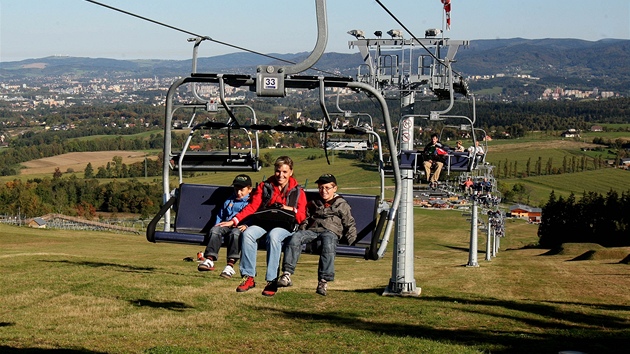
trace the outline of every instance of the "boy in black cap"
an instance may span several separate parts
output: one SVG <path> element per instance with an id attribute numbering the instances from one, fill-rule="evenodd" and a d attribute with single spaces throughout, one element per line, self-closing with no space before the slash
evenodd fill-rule
<path id="1" fill-rule="evenodd" d="M 230 220 L 247 205 L 252 188 L 252 182 L 250 176 L 243 174 L 239 174 L 233 181 L 234 192 L 225 202 L 223 206 L 219 211 L 215 222 L 215 226 L 209 231 L 209 241 L 203 255 L 203 260 L 198 266 L 198 271 L 210 271 L 214 270 L 214 263 L 218 258 L 218 250 L 220 249 L 224 235 L 228 234 L 227 247 L 227 264 L 220 276 L 226 278 L 231 278 L 235 273 L 234 266 L 240 255 L 239 239 L 241 234 L 247 227 L 244 223 L 236 227 L 222 227 L 218 225 L 220 222 Z"/>
<path id="2" fill-rule="evenodd" d="M 302 250 L 302 245 L 317 239 L 322 241 L 322 249 L 319 261 L 318 272 L 319 283 L 315 292 L 321 295 L 327 295 L 327 283 L 334 280 L 334 261 L 337 244 L 342 237 L 346 238 L 349 245 L 353 244 L 357 236 L 356 223 L 351 213 L 351 208 L 347 201 L 337 194 L 337 180 L 332 174 L 323 174 L 317 181 L 320 198 L 311 201 L 307 206 L 307 220 L 301 225 L 301 229 L 293 234 L 285 250 L 282 268 L 283 274 L 278 278 L 277 285 L 284 287 L 293 285 L 289 275 L 294 273 L 295 268 Z"/>

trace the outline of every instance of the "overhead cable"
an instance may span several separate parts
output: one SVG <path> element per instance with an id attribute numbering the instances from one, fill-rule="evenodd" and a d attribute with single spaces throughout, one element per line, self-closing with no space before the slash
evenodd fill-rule
<path id="1" fill-rule="evenodd" d="M 93 0 L 85 0 L 85 1 L 134 17 L 181 32 L 226 46 L 233 48 L 279 61 L 289 64 L 297 64 L 289 60 L 284 59 L 260 52 L 222 41 L 206 36 L 205 36 L 173 26 L 121 9 Z M 326 71 L 313 67 L 310 69 L 335 76 L 340 76 L 337 74 Z"/>

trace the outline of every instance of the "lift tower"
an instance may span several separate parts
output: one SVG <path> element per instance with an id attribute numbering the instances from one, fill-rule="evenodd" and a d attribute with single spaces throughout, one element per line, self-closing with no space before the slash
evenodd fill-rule
<path id="1" fill-rule="evenodd" d="M 365 63 L 359 67 L 357 81 L 367 83 L 382 93 L 385 98 L 398 100 L 401 108 L 401 117 L 398 128 L 398 141 L 401 151 L 413 149 L 414 117 L 427 117 L 432 120 L 440 120 L 440 114 L 445 114 L 452 108 L 454 93 L 466 94 L 466 85 L 461 77 L 454 79 L 451 64 L 459 47 L 468 45 L 468 41 L 434 37 L 442 31 L 432 30 L 425 31 L 425 39 L 404 39 L 400 30 L 389 30 L 390 39 L 378 38 L 374 39 L 362 38 L 357 36 L 357 40 L 349 41 L 349 46 L 358 48 Z M 416 284 L 414 276 L 414 233 L 413 210 L 413 170 L 407 169 L 401 172 L 401 199 L 396 221 L 396 233 L 392 266 L 392 275 L 383 295 L 408 296 L 419 296 L 421 290 Z M 414 112 L 416 95 L 434 96 L 440 99 L 450 99 L 450 105 L 444 110 L 424 115 Z M 364 31 L 354 30 L 358 33 Z"/>

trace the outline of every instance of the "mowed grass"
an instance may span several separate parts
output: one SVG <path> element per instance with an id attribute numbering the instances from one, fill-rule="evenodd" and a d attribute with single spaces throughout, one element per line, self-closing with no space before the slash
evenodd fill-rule
<path id="1" fill-rule="evenodd" d="M 80 353 L 192 353 L 294 352 L 305 353 L 337 352 L 356 353 L 556 353 L 562 350 L 575 350 L 592 353 L 625 353 L 630 339 L 630 268 L 619 261 L 630 252 L 630 248 L 619 248 L 607 255 L 579 261 L 571 261 L 591 249 L 568 246 L 553 255 L 544 255 L 548 250 L 526 247 L 536 241 L 536 226 L 510 219 L 497 257 L 485 262 L 485 236 L 479 231 L 479 268 L 467 267 L 470 225 L 458 211 L 415 209 L 414 274 L 406 274 L 422 290 L 419 297 L 381 296 L 391 277 L 394 234 L 382 261 L 338 257 L 336 261 L 336 280 L 330 284 L 328 297 L 315 294 L 317 256 L 302 255 L 291 287 L 282 289 L 272 298 L 262 297 L 263 276 L 258 277 L 257 287 L 245 293 L 235 293 L 239 279 L 228 280 L 217 277 L 224 260 L 218 262 L 218 272 L 201 273 L 196 270 L 196 263 L 183 261 L 184 257 L 194 257 L 200 246 L 148 243 L 143 236 L 97 232 L 32 229 L 0 225 L 0 352 L 59 350 Z M 258 252 L 258 274 L 265 272 L 264 252 Z M 601 255 L 601 247 L 592 247 Z"/>
<path id="2" fill-rule="evenodd" d="M 537 176 L 517 179 L 513 178 L 509 179 L 499 179 L 503 183 L 508 187 L 518 183 L 523 185 L 529 192 L 529 205 L 544 205 L 549 199 L 549 195 L 553 190 L 556 197 L 562 196 L 566 199 L 572 192 L 578 201 L 585 192 L 594 192 L 605 196 L 611 190 L 615 191 L 620 194 L 630 189 L 630 172 L 618 169 L 607 169 L 594 170 L 569 174 Z"/>
<path id="3" fill-rule="evenodd" d="M 575 156 L 578 167 L 584 153 L 580 149 L 584 147 L 593 147 L 593 144 L 587 144 L 571 140 L 510 140 L 511 143 L 502 142 L 495 145 L 494 141 L 489 143 L 487 161 L 496 166 L 501 162 L 501 169 L 500 174 L 502 174 L 506 159 L 510 163 L 517 162 L 518 171 L 522 172 L 526 171 L 527 160 L 530 160 L 530 170 L 535 173 L 535 167 L 539 157 L 541 158 L 541 167 L 544 172 L 548 161 L 551 157 L 553 167 L 561 168 L 565 157 L 567 158 L 567 167 L 571 168 L 572 157 Z M 589 159 L 587 168 L 593 168 L 591 161 Z"/>

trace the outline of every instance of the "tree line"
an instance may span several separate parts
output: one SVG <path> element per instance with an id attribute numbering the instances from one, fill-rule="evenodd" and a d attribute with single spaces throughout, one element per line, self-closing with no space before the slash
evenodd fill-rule
<path id="1" fill-rule="evenodd" d="M 148 218 L 156 214 L 159 209 L 162 198 L 162 188 L 156 188 L 156 182 L 143 183 L 135 179 L 102 183 L 95 179 L 80 179 L 74 175 L 64 178 L 57 175 L 51 178 L 35 179 L 24 181 L 17 179 L 0 185 L 0 214 L 19 215 L 26 218 L 40 216 L 49 213 L 59 213 L 72 216 L 79 216 L 91 219 L 95 217 L 96 211 L 111 212 L 120 212 L 140 214 L 144 218 Z"/>
<path id="2" fill-rule="evenodd" d="M 84 170 L 84 179 L 97 178 L 136 178 L 154 176 L 161 176 L 163 171 L 163 163 L 162 154 L 161 152 L 157 160 L 145 158 L 144 161 L 132 163 L 128 165 L 122 162 L 122 157 L 118 156 L 114 156 L 110 162 L 103 166 L 97 166 L 96 173 L 91 161 L 87 164 Z M 61 171 L 55 171 L 54 176 L 60 176 Z"/>
<path id="3" fill-rule="evenodd" d="M 16 147 L 8 147 L 3 149 L 0 154 L 0 175 L 6 176 L 17 175 L 19 171 L 19 164 L 26 161 L 59 155 L 72 152 L 100 151 L 119 150 L 137 150 L 160 149 L 163 147 L 163 133 L 157 133 L 145 138 L 140 137 L 131 139 L 118 136 L 114 138 L 88 139 L 81 140 L 77 139 L 67 140 L 37 145 L 32 145 L 20 144 Z"/>
<path id="4" fill-rule="evenodd" d="M 551 192 L 548 202 L 543 206 L 541 223 L 538 230 L 539 245 L 544 248 L 555 248 L 564 243 L 597 243 L 606 247 L 620 247 L 630 246 L 630 200 L 630 189 L 620 194 L 612 190 L 604 196 L 594 192 L 586 192 L 578 202 L 573 193 L 565 199 L 561 196 L 556 199 L 555 192 Z"/>
<path id="5" fill-rule="evenodd" d="M 545 160 L 540 156 L 536 159 L 528 158 L 524 165 L 519 165 L 518 161 L 511 161 L 506 158 L 504 161 L 498 161 L 496 165 L 495 176 L 498 178 L 524 178 L 532 176 L 552 175 L 570 173 L 582 172 L 590 170 L 595 170 L 603 168 L 607 166 L 606 161 L 600 156 L 590 158 L 585 155 L 579 156 L 574 155 L 572 156 L 565 155 L 560 165 L 554 163 L 553 157 L 550 157 Z"/>

